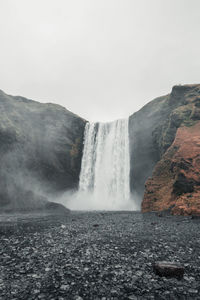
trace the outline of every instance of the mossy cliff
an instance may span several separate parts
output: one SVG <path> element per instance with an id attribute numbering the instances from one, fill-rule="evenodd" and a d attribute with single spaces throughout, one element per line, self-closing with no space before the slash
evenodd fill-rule
<path id="1" fill-rule="evenodd" d="M 183 205 L 183 197 L 179 199 L 180 195 L 185 194 L 187 201 L 195 203 L 191 212 L 198 208 L 197 202 L 195 194 L 196 188 L 200 184 L 199 175 L 199 169 L 197 165 L 196 157 L 190 157 L 188 149 L 191 147 L 191 156 L 193 151 L 197 156 L 200 155 L 200 149 L 198 145 L 200 113 L 200 84 L 192 85 L 174 86 L 170 94 L 160 98 L 155 99 L 130 118 L 131 164 L 131 181 L 132 191 L 136 190 L 141 198 L 142 198 L 145 187 L 145 192 L 142 207 L 143 211 L 161 210 L 173 207 L 173 212 L 179 214 L 183 214 L 184 209 L 176 209 L 176 203 L 181 200 Z M 190 189 L 186 191 L 182 189 L 178 197 L 176 190 L 181 189 L 181 186 L 186 186 Z M 187 150 L 179 152 L 179 150 L 184 144 Z M 169 181 L 173 185 L 169 189 Z M 194 186 L 193 192 L 189 187 Z M 185 210 L 184 214 L 190 213 Z"/>
<path id="2" fill-rule="evenodd" d="M 146 181 L 146 188 L 142 205 L 143 212 L 150 211 L 161 211 L 170 209 L 172 214 L 191 215 L 196 214 L 200 215 L 200 140 L 200 120 L 195 125 L 189 126 L 182 125 L 177 131 L 175 140 L 157 164 L 153 172 L 153 176 Z"/>
<path id="3" fill-rule="evenodd" d="M 163 155 L 173 142 L 178 128 L 183 125 L 188 126 L 194 125 L 200 118 L 200 85 L 185 85 L 181 86 L 174 86 L 171 93 L 165 96 L 160 97 L 150 102 L 137 112 L 130 116 L 129 121 L 130 151 L 131 168 L 130 175 L 130 183 L 132 192 L 138 197 L 139 201 L 143 198 L 145 185 L 146 180 L 150 177 L 157 162 L 161 159 Z"/>

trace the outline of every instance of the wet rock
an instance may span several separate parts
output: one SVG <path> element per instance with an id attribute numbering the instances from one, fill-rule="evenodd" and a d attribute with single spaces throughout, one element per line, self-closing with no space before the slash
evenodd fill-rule
<path id="1" fill-rule="evenodd" d="M 184 267 L 183 267 L 179 264 L 176 263 L 163 261 L 164 262 L 158 262 L 154 263 L 153 268 L 155 274 L 160 276 L 171 277 L 175 277 L 179 279 L 182 279 L 184 274 Z"/>

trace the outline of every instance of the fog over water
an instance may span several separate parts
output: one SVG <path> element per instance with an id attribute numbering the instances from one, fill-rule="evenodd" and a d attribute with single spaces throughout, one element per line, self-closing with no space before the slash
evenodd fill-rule
<path id="1" fill-rule="evenodd" d="M 9 94 L 25 96 L 43 102 L 51 102 L 58 103 L 90 121 L 108 121 L 126 117 L 143 106 L 147 102 L 158 96 L 168 93 L 173 85 L 199 82 L 199 76 L 200 62 L 199 58 L 200 42 L 199 38 L 200 22 L 199 14 L 200 0 L 127 0 L 123 1 L 119 0 L 75 0 L 71 1 L 67 0 L 1 0 L 0 5 L 1 14 L 0 25 L 1 54 L 0 59 L 0 88 Z"/>

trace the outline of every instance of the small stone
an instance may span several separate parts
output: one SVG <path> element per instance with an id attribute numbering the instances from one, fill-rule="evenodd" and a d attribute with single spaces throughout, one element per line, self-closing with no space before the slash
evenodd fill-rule
<path id="1" fill-rule="evenodd" d="M 153 269 L 155 274 L 160 276 L 171 277 L 175 277 L 179 279 L 182 279 L 184 274 L 184 266 L 183 268 L 180 264 L 176 263 L 168 262 L 165 261 L 161 262 L 157 262 L 153 265 Z"/>
<path id="2" fill-rule="evenodd" d="M 113 296 L 117 296 L 118 294 L 118 292 L 116 290 L 112 289 L 111 292 L 112 297 Z"/>
<path id="3" fill-rule="evenodd" d="M 134 274 L 139 277 L 143 276 L 143 272 L 142 271 L 138 271 Z"/>
<path id="4" fill-rule="evenodd" d="M 137 300 L 138 298 L 134 295 L 129 295 L 128 298 L 130 300 Z"/>
<path id="5" fill-rule="evenodd" d="M 184 276 L 184 279 L 189 282 L 192 283 L 190 282 L 195 281 L 195 278 L 194 277 L 190 277 Z"/>
<path id="6" fill-rule="evenodd" d="M 84 299 L 80 296 L 79 295 L 75 296 L 74 300 L 82 300 Z"/>
<path id="7" fill-rule="evenodd" d="M 198 292 L 198 290 L 194 289 L 190 289 L 187 291 L 191 294 L 197 294 Z"/>
<path id="8" fill-rule="evenodd" d="M 45 272 L 49 272 L 51 269 L 47 267 L 46 269 L 45 267 Z"/>
<path id="9" fill-rule="evenodd" d="M 66 290 L 65 291 L 69 289 L 69 286 L 67 285 L 61 285 L 60 289 L 62 290 Z"/>
<path id="10" fill-rule="evenodd" d="M 44 299 L 46 297 L 45 294 L 41 294 L 39 295 L 38 296 L 39 299 Z"/>
<path id="11" fill-rule="evenodd" d="M 170 293 L 170 291 L 166 291 L 165 290 L 164 295 L 169 295 Z"/>

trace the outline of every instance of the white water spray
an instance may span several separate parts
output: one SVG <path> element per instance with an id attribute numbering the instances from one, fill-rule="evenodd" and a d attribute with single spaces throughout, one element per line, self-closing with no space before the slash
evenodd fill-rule
<path id="1" fill-rule="evenodd" d="M 83 207 L 85 201 L 86 209 L 111 209 L 115 210 L 132 208 L 133 203 L 130 199 L 130 184 L 129 179 L 130 167 L 129 146 L 128 123 L 128 119 L 124 119 L 108 123 L 87 123 L 85 129 L 84 146 L 81 169 L 78 194 L 83 205 L 80 205 Z M 89 208 L 88 205 L 88 198 L 89 200 Z"/>

